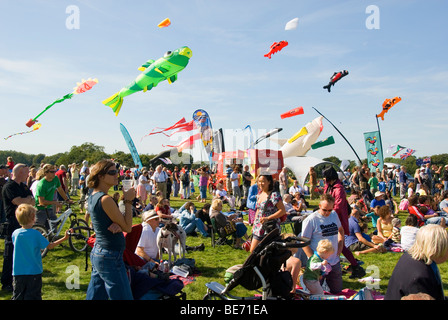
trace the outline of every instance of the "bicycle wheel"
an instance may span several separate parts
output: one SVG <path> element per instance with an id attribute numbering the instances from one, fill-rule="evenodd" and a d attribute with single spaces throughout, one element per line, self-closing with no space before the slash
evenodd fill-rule
<path id="1" fill-rule="evenodd" d="M 33 228 L 34 229 L 38 231 L 48 240 L 48 233 L 46 228 L 40 225 L 34 225 Z M 48 248 L 44 248 L 46 249 L 41 250 L 41 257 L 44 258 L 48 252 Z"/>
<path id="2" fill-rule="evenodd" d="M 88 226 L 87 222 L 81 219 L 77 219 L 72 222 L 70 228 L 73 228 L 73 233 L 70 234 L 69 239 L 69 244 L 72 249 L 76 252 L 82 252 L 86 250 L 87 246 L 87 241 L 91 234 L 92 229 Z"/>

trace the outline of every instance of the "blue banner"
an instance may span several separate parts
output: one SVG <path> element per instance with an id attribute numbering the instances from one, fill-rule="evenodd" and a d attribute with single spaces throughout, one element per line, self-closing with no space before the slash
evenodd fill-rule
<path id="1" fill-rule="evenodd" d="M 371 172 L 375 172 L 378 167 L 381 171 L 384 163 L 382 151 L 379 131 L 375 131 L 373 132 L 368 132 L 364 133 L 364 139 L 366 148 L 367 156 L 367 163 L 369 168 Z"/>
<path id="2" fill-rule="evenodd" d="M 130 135 L 128 131 L 124 125 L 120 123 L 120 129 L 125 140 L 127 144 L 129 149 L 135 165 L 139 165 L 139 169 L 141 170 L 143 166 L 140 158 L 136 148 Z"/>

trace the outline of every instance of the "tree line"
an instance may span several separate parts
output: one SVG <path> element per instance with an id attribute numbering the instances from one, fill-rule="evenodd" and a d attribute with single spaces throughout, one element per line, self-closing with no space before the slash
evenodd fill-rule
<path id="1" fill-rule="evenodd" d="M 408 173 L 413 174 L 418 167 L 417 162 L 418 159 L 424 159 L 428 157 L 420 157 L 410 156 L 403 160 L 398 157 L 388 157 L 384 158 L 384 163 L 394 163 L 406 167 Z M 441 154 L 430 156 L 431 160 L 431 164 L 438 166 L 444 166 L 448 164 L 448 153 L 443 153 L 445 154 Z M 331 162 L 340 167 L 342 160 L 334 156 L 332 156 L 323 159 L 323 160 Z M 356 166 L 360 166 L 356 161 L 350 161 L 349 170 L 353 169 Z M 363 159 L 362 162 L 367 164 L 367 159 Z"/>
<path id="2" fill-rule="evenodd" d="M 112 159 L 124 166 L 130 168 L 135 166 L 133 159 L 130 153 L 126 153 L 122 151 L 117 151 L 111 154 L 106 153 L 103 146 L 99 146 L 92 143 L 84 143 L 79 146 L 72 146 L 69 151 L 52 155 L 46 155 L 42 153 L 36 154 L 28 154 L 21 152 L 9 150 L 0 151 L 0 164 L 6 164 L 7 160 L 7 157 L 11 156 L 15 163 L 21 163 L 38 166 L 42 163 L 49 163 L 57 166 L 64 165 L 68 165 L 74 163 L 81 164 L 86 159 L 91 165 L 103 159 Z M 148 167 L 151 159 L 157 155 L 147 154 L 139 154 L 143 165 Z M 174 164 L 170 164 L 166 166 L 171 170 L 174 169 Z M 181 162 L 178 166 L 183 166 Z"/>
<path id="3" fill-rule="evenodd" d="M 46 155 L 42 153 L 36 154 L 28 154 L 21 152 L 9 150 L 0 151 L 0 164 L 6 164 L 7 157 L 11 156 L 15 163 L 24 163 L 28 165 L 34 165 L 38 166 L 42 163 L 49 163 L 59 166 L 63 164 L 68 165 L 74 163 L 81 164 L 85 159 L 91 164 L 103 159 L 112 159 L 127 167 L 134 167 L 134 163 L 131 154 L 120 151 L 110 154 L 106 153 L 103 146 L 98 146 L 92 143 L 86 143 L 79 146 L 72 146 L 69 151 L 52 155 Z M 388 162 L 406 166 L 408 172 L 412 174 L 418 168 L 417 159 L 422 159 L 427 157 L 419 158 L 411 156 L 404 160 L 392 157 L 386 157 L 383 162 L 390 163 Z M 448 164 L 448 154 L 445 153 L 431 156 L 431 164 L 442 166 Z M 152 154 L 140 154 L 141 160 L 144 166 L 149 166 L 150 160 L 157 156 Z M 335 156 L 331 156 L 323 159 L 323 160 L 331 162 L 340 167 L 342 160 Z M 349 170 L 359 164 L 354 161 L 350 161 Z M 193 158 L 190 156 L 190 163 L 193 167 L 198 167 L 202 164 L 193 164 Z M 174 169 L 174 164 L 168 164 L 167 166 L 170 170 Z M 180 167 L 183 163 L 175 164 Z M 365 158 L 362 162 L 368 162 Z"/>

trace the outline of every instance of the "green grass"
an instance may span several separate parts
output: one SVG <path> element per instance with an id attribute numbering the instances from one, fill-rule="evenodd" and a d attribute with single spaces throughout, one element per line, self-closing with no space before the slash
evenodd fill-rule
<path id="1" fill-rule="evenodd" d="M 88 262 L 88 271 L 85 270 L 86 258 L 84 253 L 76 253 L 72 251 L 67 242 L 62 245 L 48 252 L 47 256 L 42 260 L 44 265 L 42 296 L 44 300 L 84 300 L 88 284 L 90 280 L 90 258 Z M 194 246 L 204 243 L 206 250 L 187 253 L 186 257 L 195 259 L 200 274 L 195 281 L 184 288 L 188 300 L 201 300 L 206 293 L 205 283 L 215 281 L 225 285 L 224 276 L 226 269 L 234 265 L 244 263 L 249 253 L 243 250 L 236 250 L 227 245 L 212 247 L 210 238 L 187 236 L 187 245 Z M 386 293 L 388 281 L 401 254 L 388 252 L 384 254 L 370 254 L 362 255 L 358 258 L 364 262 L 363 267 L 369 271 L 366 276 L 370 275 L 381 280 L 378 290 L 382 295 Z M 358 290 L 366 286 L 355 279 L 349 279 L 349 274 L 344 274 L 343 279 L 343 287 Z M 232 290 L 232 294 L 239 296 L 252 296 L 255 292 L 249 292 L 240 286 Z M 443 282 L 448 278 L 448 267 L 446 263 L 439 266 Z M 171 206 L 178 208 L 186 201 L 171 197 Z M 7 300 L 11 299 L 11 293 L 6 291 L 0 291 L 0 300 Z M 4 241 L 0 241 L 0 266 L 3 262 L 3 255 Z M 399 217 L 404 224 L 407 213 L 400 212 Z M 204 206 L 192 197 L 193 201 L 198 208 Z M 445 294 L 448 294 L 448 285 L 444 284 Z M 310 206 L 317 206 L 317 201 L 311 201 Z M 73 206 L 74 212 L 79 213 L 79 207 Z M 141 223 L 140 218 L 134 218 L 134 223 Z M 79 288 L 72 286 L 79 283 Z M 80 213 L 78 217 L 84 217 Z M 229 207 L 225 206 L 224 211 Z"/>

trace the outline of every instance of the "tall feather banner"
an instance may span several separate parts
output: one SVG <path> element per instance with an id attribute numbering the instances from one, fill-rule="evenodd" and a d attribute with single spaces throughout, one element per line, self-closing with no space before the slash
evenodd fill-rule
<path id="1" fill-rule="evenodd" d="M 367 163 L 369 167 L 371 172 L 375 172 L 378 167 L 381 171 L 384 165 L 382 150 L 380 143 L 379 136 L 379 131 L 374 131 L 372 132 L 368 132 L 364 133 L 364 139 L 366 148 L 367 156 Z"/>

